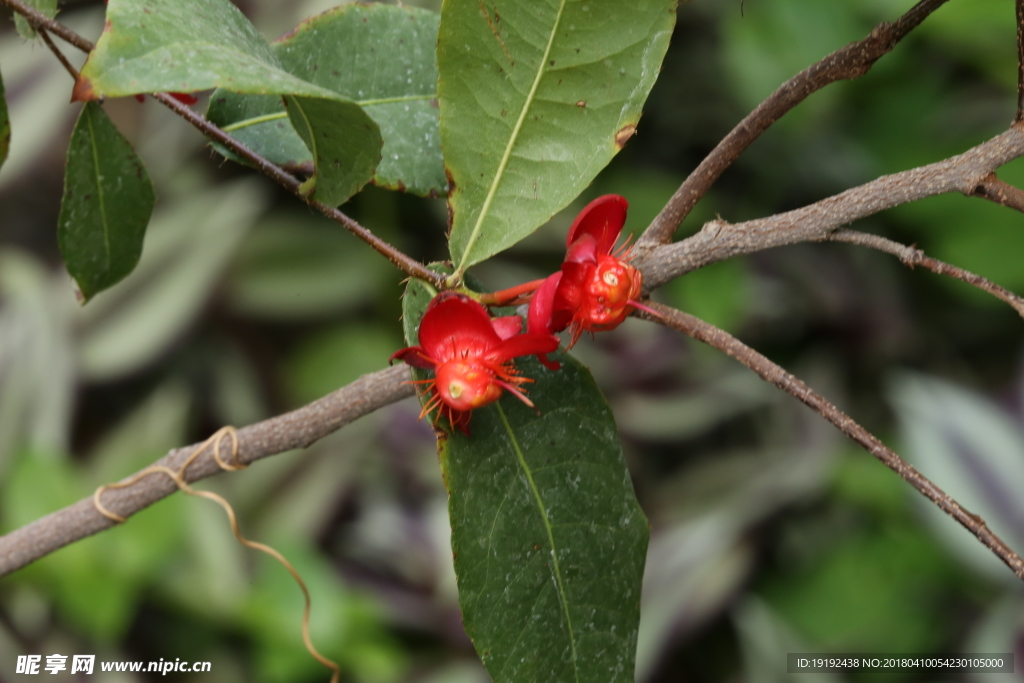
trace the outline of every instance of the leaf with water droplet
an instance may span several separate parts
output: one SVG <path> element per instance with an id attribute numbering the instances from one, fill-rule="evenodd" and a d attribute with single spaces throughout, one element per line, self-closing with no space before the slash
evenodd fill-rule
<path id="1" fill-rule="evenodd" d="M 310 19 L 271 45 L 285 70 L 298 77 L 355 100 L 380 127 L 383 140 L 382 160 L 373 176 L 375 185 L 434 197 L 445 193 L 446 181 L 441 157 L 436 96 L 437 73 L 434 52 L 439 16 L 435 13 L 411 7 L 345 4 Z M 277 163 L 302 167 L 311 157 L 289 124 L 281 100 L 217 90 L 211 98 L 208 117 L 256 151 Z"/>

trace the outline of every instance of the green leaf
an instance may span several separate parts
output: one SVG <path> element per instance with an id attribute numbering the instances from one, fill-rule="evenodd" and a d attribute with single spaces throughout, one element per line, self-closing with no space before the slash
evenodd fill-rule
<path id="1" fill-rule="evenodd" d="M 2 166 L 7 157 L 9 150 L 11 131 L 2 78 L 0 76 L 0 166 Z"/>
<path id="2" fill-rule="evenodd" d="M 298 28 L 272 45 L 283 67 L 291 74 L 355 100 L 380 127 L 384 141 L 383 156 L 373 181 L 378 185 L 422 195 L 436 195 L 445 192 L 446 182 L 440 148 L 436 93 L 437 71 L 434 53 L 439 17 L 435 13 L 410 7 L 346 4 L 305 21 Z M 215 91 L 207 116 L 262 155 L 278 163 L 295 166 L 310 162 L 310 155 L 285 120 L 285 110 L 279 99 Z"/>
<path id="3" fill-rule="evenodd" d="M 58 242 L 66 267 L 81 291 L 83 302 L 122 279 L 135 267 L 141 253 L 144 235 L 154 204 L 154 190 L 144 166 L 128 142 L 121 135 L 97 103 L 89 102 L 84 106 L 73 131 L 69 147 L 63 197 L 58 222 Z"/>
<path id="4" fill-rule="evenodd" d="M 287 167 L 312 166 L 312 157 L 308 148 L 292 127 L 282 97 L 274 95 L 249 95 L 218 89 L 212 93 L 207 114 L 209 120 L 220 127 L 249 148 L 273 163 Z M 241 163 L 245 161 L 215 141 L 212 145 L 217 152 L 234 161 Z"/>
<path id="5" fill-rule="evenodd" d="M 314 137 L 317 142 L 311 149 L 315 175 L 307 188 L 317 200 L 335 206 L 343 202 L 369 181 L 380 159 L 382 141 L 377 125 L 356 103 L 333 91 L 298 78 L 282 68 L 272 48 L 229 0 L 147 0 L 143 2 L 112 0 L 107 9 L 107 26 L 86 62 L 74 90 L 74 99 L 88 100 L 150 92 L 170 91 L 191 92 L 219 87 L 240 93 L 293 96 L 300 114 L 305 130 L 299 134 L 309 143 Z"/>
<path id="6" fill-rule="evenodd" d="M 293 127 L 311 152 L 314 160 L 314 175 L 304 183 L 304 194 L 313 194 L 316 199 L 333 206 L 339 205 L 358 192 L 370 179 L 381 158 L 382 141 L 379 128 L 357 105 L 351 105 L 352 111 L 338 112 L 338 103 L 318 98 L 285 96 L 285 100 Z"/>
<path id="7" fill-rule="evenodd" d="M 610 410 L 588 371 L 566 354 L 561 371 L 549 372 L 533 359 L 517 359 L 521 373 L 536 380 L 528 390 L 536 412 L 508 394 L 496 404 L 473 411 L 469 438 L 458 432 L 443 437 L 439 443 L 442 472 L 448 490 L 453 552 L 464 625 L 489 673 L 497 683 L 520 681 L 633 681 L 642 578 L 649 533 L 646 519 L 636 500 Z M 405 302 L 408 342 L 415 343 L 413 320 L 417 320 L 430 292 L 412 280 L 409 299 Z"/>
<path id="8" fill-rule="evenodd" d="M 579 194 L 622 147 L 635 130 L 643 104 L 657 76 L 674 25 L 676 0 L 640 0 L 628 3 L 617 0 L 506 0 L 499 8 L 479 0 L 448 0 L 443 4 L 438 44 L 439 90 L 442 150 L 451 181 L 449 202 L 452 219 L 450 251 L 459 271 L 504 249 L 528 235 Z"/>
<path id="9" fill-rule="evenodd" d="M 57 13 L 57 0 L 24 0 L 25 4 L 37 10 L 49 18 L 54 18 Z M 29 40 L 33 39 L 37 36 L 37 32 L 22 15 L 15 13 L 14 18 L 15 26 L 17 31 L 22 38 Z"/>
<path id="10" fill-rule="evenodd" d="M 539 415 L 509 395 L 494 405 L 474 412 L 470 437 L 455 433 L 442 445 L 441 458 L 449 493 L 455 563 L 465 627 L 494 681 L 633 681 L 642 577 L 648 539 L 648 524 L 636 500 L 609 409 L 586 369 L 569 356 L 562 356 L 563 368 L 554 374 L 532 360 L 518 360 L 519 370 L 537 380 L 529 391 Z"/>

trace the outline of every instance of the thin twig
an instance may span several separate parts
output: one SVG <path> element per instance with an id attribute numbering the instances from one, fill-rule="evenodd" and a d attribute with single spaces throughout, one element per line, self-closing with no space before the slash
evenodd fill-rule
<path id="1" fill-rule="evenodd" d="M 406 274 L 429 282 L 437 289 L 445 288 L 445 277 L 426 268 L 423 264 L 408 256 L 377 236 L 346 214 L 335 208 L 305 196 L 300 191 L 300 181 L 280 167 L 250 149 L 194 110 L 165 93 L 157 93 L 152 96 L 162 104 L 176 113 L 209 138 L 218 142 L 249 162 L 256 170 L 299 198 L 328 218 L 340 224 L 387 258 Z"/>
<path id="2" fill-rule="evenodd" d="M 238 430 L 238 462 L 245 465 L 259 459 L 297 448 L 304 448 L 360 417 L 415 393 L 412 386 L 403 382 L 410 378 L 407 366 L 397 366 L 362 377 L 349 385 L 299 409 Z M 0 537 L 0 576 L 10 573 L 66 545 L 116 525 L 115 521 L 100 513 L 91 496 Z M 118 489 L 108 488 L 103 495 L 103 507 L 120 517 L 126 518 L 175 492 L 178 487 L 166 477 L 155 475 L 142 478 L 130 485 Z M 184 477 L 185 481 L 192 482 L 223 472 L 211 453 L 207 452 L 192 463 Z M 199 444 L 194 444 L 173 450 L 153 465 L 177 471 Z"/>
<path id="3" fill-rule="evenodd" d="M 68 72 L 73 79 L 77 80 L 78 76 L 78 72 L 73 65 L 72 66 L 66 57 L 54 43 L 49 36 L 46 29 L 38 28 L 37 31 L 43 41 Z"/>
<path id="4" fill-rule="evenodd" d="M 856 78 L 865 74 L 877 60 L 893 49 L 897 43 L 947 0 L 921 0 L 894 23 L 883 23 L 875 27 L 866 38 L 848 45 L 832 53 L 787 81 L 733 128 L 686 179 L 638 240 L 636 246 L 639 253 L 669 242 L 679 225 L 725 170 L 766 130 L 775 122 L 814 92 L 836 81 Z"/>
<path id="5" fill-rule="evenodd" d="M 639 310 L 636 315 L 674 328 L 729 355 L 756 373 L 763 379 L 800 400 L 864 448 L 967 529 L 1004 562 L 1018 577 L 1024 580 L 1024 561 L 987 527 L 983 519 L 969 512 L 932 482 L 852 419 L 801 381 L 767 358 L 726 332 L 693 316 L 661 304 L 651 303 L 651 307 L 661 315 L 661 320 Z"/>
<path id="6" fill-rule="evenodd" d="M 34 8 L 19 0 L 0 0 L 9 7 L 26 18 L 32 26 L 38 30 L 44 29 L 56 35 L 66 42 L 85 52 L 91 51 L 94 47 L 93 43 L 53 19 L 47 17 Z"/>
<path id="7" fill-rule="evenodd" d="M 207 137 L 218 142 L 248 162 L 258 171 L 317 210 L 326 217 L 340 224 L 387 258 L 406 274 L 429 282 L 437 288 L 444 288 L 446 279 L 378 237 L 356 221 L 337 209 L 305 196 L 300 190 L 301 182 L 282 168 L 247 147 L 201 115 L 165 93 L 155 93 L 153 97 L 183 118 Z M 87 52 L 95 48 L 94 44 L 24 4 L 21 0 L 0 0 L 4 4 L 21 14 L 36 28 L 51 31 L 73 45 Z"/>
<path id="8" fill-rule="evenodd" d="M 882 251 L 894 255 L 909 267 L 921 266 L 939 274 L 955 278 L 984 291 L 998 298 L 1011 306 L 1020 315 L 1024 318 L 1024 298 L 974 273 L 925 255 L 923 251 L 899 243 L 884 237 L 847 229 L 840 229 L 829 234 L 824 240 L 855 244 Z"/>
<path id="9" fill-rule="evenodd" d="M 713 262 L 788 244 L 825 239 L 830 232 L 854 221 L 896 206 L 943 193 L 959 192 L 972 197 L 980 185 L 985 187 L 991 173 L 1000 166 L 1024 155 L 1024 124 L 1014 124 L 1006 131 L 964 153 L 939 162 L 879 178 L 802 208 L 768 217 L 735 224 L 719 219 L 710 221 L 697 233 L 683 240 L 640 254 L 632 263 L 644 272 L 645 292 L 649 292 L 674 278 Z"/>
<path id="10" fill-rule="evenodd" d="M 1018 209 L 1012 188 L 989 176 L 995 168 L 1024 153 L 1022 126 L 1017 126 L 959 156 L 938 163 L 885 177 L 791 213 L 735 225 L 713 220 L 698 235 L 677 244 L 651 249 L 638 258 L 649 290 L 685 272 L 717 260 L 795 242 L 826 239 L 843 224 L 893 206 L 940 193 L 956 191 L 973 196 L 985 196 Z M 686 314 L 653 303 L 670 325 L 735 357 L 770 382 L 802 400 L 882 460 L 972 532 L 1024 579 L 1024 563 L 977 518 L 963 509 L 875 438 L 798 380 L 728 334 Z M 408 369 L 394 368 L 370 375 L 304 408 L 240 430 L 240 461 L 247 462 L 311 443 L 361 415 L 414 393 L 410 386 L 402 384 Z M 680 187 L 683 199 L 674 202 L 681 219 L 710 184 L 746 146 L 785 111 L 828 82 L 861 74 L 894 44 L 945 0 L 924 0 L 893 25 L 883 24 L 867 39 L 837 52 L 782 88 L 762 106 L 766 110 L 738 127 L 726 152 L 720 152 L 714 177 L 701 179 L 695 170 L 692 198 Z M 112 521 L 99 513 L 90 499 L 86 499 L 0 538 L 0 575 L 4 575 L 67 544 L 112 526 Z M 217 140 L 291 191 L 299 182 L 282 169 L 259 156 L 184 105 L 164 94 L 155 97 L 212 139 Z M 105 504 L 125 518 L 176 490 L 163 478 L 147 477 L 121 490 L 108 492 Z M 0 0 L 25 16 L 37 27 L 49 30 L 76 46 L 89 51 L 93 45 L 24 5 L 20 0 Z M 210 457 L 197 462 L 188 479 L 193 481 L 221 471 Z M 189 454 L 191 446 L 174 450 L 158 463 L 172 468 Z M 344 214 L 317 202 L 310 203 L 351 230 Z M 443 287 L 442 278 L 428 271 L 415 275 Z M 666 228 L 669 238 L 678 222 Z"/>
<path id="11" fill-rule="evenodd" d="M 973 190 L 966 195 L 989 200 L 1024 213 L 1024 191 L 999 179 L 992 173 L 977 183 Z"/>

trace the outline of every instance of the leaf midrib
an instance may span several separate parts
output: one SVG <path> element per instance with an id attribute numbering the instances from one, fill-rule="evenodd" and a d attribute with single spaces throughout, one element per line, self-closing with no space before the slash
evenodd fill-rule
<path id="1" fill-rule="evenodd" d="M 464 272 L 473 247 L 479 236 L 482 226 L 501 181 L 507 164 L 529 110 L 534 100 L 540 82 L 546 70 L 546 65 L 558 30 L 567 0 L 560 0 L 559 5 L 544 52 L 540 61 L 533 81 L 503 154 L 493 180 L 481 208 L 475 224 L 471 232 L 455 274 L 460 274 Z"/>
<path id="2" fill-rule="evenodd" d="M 105 206 L 105 200 L 103 188 L 101 181 L 100 164 L 91 108 L 87 106 L 83 109 L 89 133 L 90 150 L 93 162 L 94 174 L 95 179 L 104 239 L 104 247 L 106 259 L 105 267 L 109 275 L 112 262 L 109 228 Z"/>
<path id="3" fill-rule="evenodd" d="M 355 104 L 361 107 L 370 107 L 388 104 L 416 101 L 423 101 L 437 98 L 437 93 L 430 94 L 402 96 L 389 98 L 383 98 L 364 100 L 352 100 Z M 222 127 L 225 132 L 230 132 L 251 126 L 282 119 L 287 117 L 287 112 L 284 111 L 241 120 Z"/>
<path id="4" fill-rule="evenodd" d="M 532 476 L 532 472 L 526 461 L 514 432 L 500 403 L 494 403 L 496 407 L 519 463 L 521 469 L 525 475 L 536 503 L 547 534 L 552 556 L 552 564 L 559 596 L 566 622 L 570 642 L 573 668 L 575 680 L 579 683 L 579 671 L 575 637 L 561 571 L 551 523 L 539 491 Z"/>

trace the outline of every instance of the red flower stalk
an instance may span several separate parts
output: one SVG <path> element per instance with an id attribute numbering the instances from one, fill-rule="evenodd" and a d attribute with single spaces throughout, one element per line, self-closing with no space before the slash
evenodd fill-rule
<path id="1" fill-rule="evenodd" d="M 625 263 L 630 251 L 626 245 L 612 253 L 625 222 L 628 203 L 622 196 L 605 195 L 594 200 L 581 211 L 570 228 L 567 238 L 567 254 L 560 270 L 544 280 L 531 298 L 528 317 L 529 332 L 559 332 L 571 326 L 570 348 L 584 331 L 594 332 L 614 329 L 624 320 L 632 309 L 650 310 L 635 300 L 642 290 L 642 275 L 639 270 Z M 558 364 L 541 357 L 541 361 L 551 368 L 557 368 Z"/>
<path id="2" fill-rule="evenodd" d="M 423 384 L 430 397 L 424 405 L 420 418 L 437 407 L 437 417 L 445 416 L 453 426 L 468 434 L 468 424 L 471 410 L 496 402 L 505 388 L 528 406 L 533 406 L 519 385 L 532 380 L 517 374 L 511 359 L 520 356 L 550 353 L 558 347 L 559 339 L 550 333 L 520 333 L 522 322 L 516 315 L 491 319 L 484 307 L 476 301 L 462 294 L 446 292 L 437 296 L 430 304 L 422 320 L 419 331 L 420 345 L 401 349 L 391 357 L 391 361 L 399 359 L 414 367 L 434 370 L 434 378 L 413 382 Z"/>

